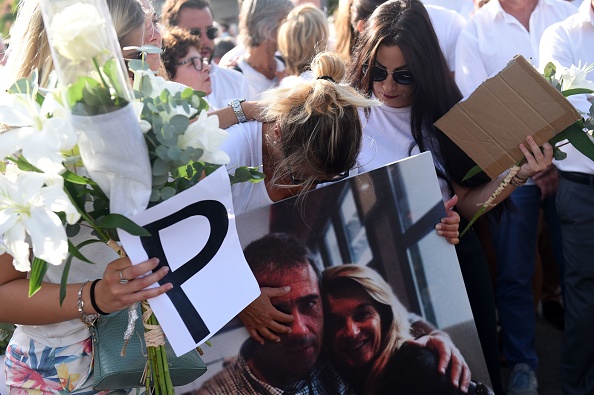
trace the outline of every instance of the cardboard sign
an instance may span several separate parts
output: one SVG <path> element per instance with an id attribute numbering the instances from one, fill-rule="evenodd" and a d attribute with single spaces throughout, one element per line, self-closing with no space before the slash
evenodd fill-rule
<path id="1" fill-rule="evenodd" d="M 224 166 L 195 186 L 149 209 L 129 218 L 152 233 L 150 237 L 137 237 L 118 229 L 121 242 L 134 265 L 153 257 L 161 259 L 154 272 L 166 265 L 171 269 L 162 280 L 160 284 L 172 283 L 174 287 L 164 295 L 148 300 L 176 355 L 180 356 L 206 341 L 233 318 L 260 294 L 260 289 L 244 258 L 236 231 L 229 180 Z"/>
<path id="2" fill-rule="evenodd" d="M 540 73 L 521 56 L 517 56 L 499 73 L 482 84 L 465 100 L 460 102 L 434 124 L 451 139 L 493 179 L 502 173 L 523 157 L 518 144 L 524 143 L 527 136 L 531 135 L 539 146 L 581 118 L 580 115 L 569 101 L 539 74 Z"/>

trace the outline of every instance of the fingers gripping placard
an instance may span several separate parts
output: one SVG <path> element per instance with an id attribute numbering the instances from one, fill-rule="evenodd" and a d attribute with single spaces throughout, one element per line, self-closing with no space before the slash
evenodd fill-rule
<path id="1" fill-rule="evenodd" d="M 160 261 L 154 272 L 166 265 L 171 269 L 155 286 L 170 283 L 174 286 L 167 294 L 148 300 L 176 354 L 181 355 L 207 340 L 259 295 L 259 287 L 245 260 L 236 231 L 228 176 L 222 167 L 195 186 L 131 218 L 135 222 L 150 232 L 151 236 L 138 237 L 119 230 L 120 239 L 128 255 L 135 265 L 155 256 Z"/>

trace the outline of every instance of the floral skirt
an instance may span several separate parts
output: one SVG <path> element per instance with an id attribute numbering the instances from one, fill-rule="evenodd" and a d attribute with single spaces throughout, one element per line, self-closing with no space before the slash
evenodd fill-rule
<path id="1" fill-rule="evenodd" d="M 92 368 L 93 355 L 91 338 L 82 341 L 68 346 L 52 348 L 35 341 L 22 332 L 16 332 L 6 350 L 6 381 L 9 391 L 9 395 L 54 394 L 75 394 L 79 395 L 88 394 L 128 394 L 131 390 L 103 391 L 97 391 L 92 388 L 93 366 Z"/>

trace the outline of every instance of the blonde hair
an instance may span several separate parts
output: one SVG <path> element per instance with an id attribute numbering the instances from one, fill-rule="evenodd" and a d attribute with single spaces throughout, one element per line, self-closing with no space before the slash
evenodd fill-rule
<path id="1" fill-rule="evenodd" d="M 384 371 L 391 357 L 402 345 L 406 341 L 412 338 L 410 331 L 410 325 L 408 321 L 408 312 L 395 295 L 389 284 L 374 270 L 366 266 L 351 264 L 343 264 L 326 269 L 322 274 L 321 288 L 323 292 L 325 304 L 327 301 L 326 296 L 338 291 L 357 284 L 381 307 L 379 310 L 382 329 L 382 340 L 380 348 L 380 353 L 373 362 L 372 366 L 365 385 L 365 394 L 374 394 L 382 379 Z"/>
<path id="2" fill-rule="evenodd" d="M 317 52 L 326 50 L 329 31 L 328 25 L 324 14 L 321 10 L 310 3 L 299 6 L 294 9 L 288 14 L 287 18 L 280 26 L 278 32 L 278 48 L 285 60 L 287 73 L 290 75 L 300 74 L 309 68 L 309 64 Z"/>
<path id="3" fill-rule="evenodd" d="M 39 73 L 39 84 L 44 87 L 47 83 L 49 75 L 54 68 L 47 36 L 42 17 L 39 0 L 24 0 L 20 2 L 18 14 L 12 29 L 5 77 L 2 88 L 5 89 L 19 79 L 28 77 L 35 68 Z M 106 0 L 117 35 L 120 42 L 125 41 L 135 30 L 144 25 L 144 15 L 140 2 L 128 0 Z"/>
<path id="4" fill-rule="evenodd" d="M 313 59 L 311 66 L 314 80 L 301 82 L 290 88 L 278 88 L 264 92 L 262 99 L 259 103 L 261 121 L 276 124 L 280 129 L 280 147 L 284 158 L 275 167 L 272 183 L 278 185 L 278 180 L 288 175 L 291 169 L 308 169 L 315 173 L 303 185 L 311 185 L 318 176 L 337 175 L 354 167 L 360 150 L 362 135 L 362 128 L 357 109 L 378 105 L 377 101 L 366 98 L 349 85 L 341 83 L 345 75 L 345 66 L 337 54 L 330 52 L 322 52 Z"/>

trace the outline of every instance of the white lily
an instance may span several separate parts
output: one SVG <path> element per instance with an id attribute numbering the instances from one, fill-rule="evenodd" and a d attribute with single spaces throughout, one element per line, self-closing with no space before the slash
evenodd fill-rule
<path id="1" fill-rule="evenodd" d="M 47 95 L 42 107 L 35 100 L 37 90 L 35 88 L 33 93 L 25 94 L 0 94 L 0 124 L 8 125 L 10 129 L 0 134 L 0 158 L 4 158 L 22 150 L 22 155 L 32 164 L 44 172 L 51 174 L 57 174 L 64 170 L 62 152 L 70 150 L 77 144 L 77 135 L 65 118 L 64 113 L 51 95 Z M 54 114 L 51 118 L 47 117 L 50 113 Z"/>
<path id="2" fill-rule="evenodd" d="M 561 83 L 561 92 L 573 89 L 578 89 L 580 88 L 594 90 L 594 83 L 586 78 L 588 73 L 594 69 L 594 64 L 589 65 L 579 66 L 572 65 L 570 68 L 559 68 L 556 73 L 556 77 Z"/>
<path id="3" fill-rule="evenodd" d="M 25 239 L 27 233 L 31 238 L 34 256 L 54 265 L 60 265 L 68 255 L 68 246 L 66 232 L 62 223 L 56 212 L 64 212 L 68 223 L 73 225 L 81 217 L 63 189 L 63 179 L 58 176 L 48 176 L 41 173 L 25 172 L 18 175 L 15 182 L 0 174 L 0 232 L 3 236 L 4 245 L 0 249 L 4 250 L 14 257 L 13 264 L 18 271 L 30 271 L 29 246 Z"/>
<path id="4" fill-rule="evenodd" d="M 183 135 L 178 136 L 177 144 L 180 149 L 184 150 L 188 148 L 193 148 L 202 149 L 204 152 L 200 160 L 206 162 L 214 164 L 225 164 L 229 163 L 230 159 L 226 153 L 220 150 L 220 147 L 229 135 L 225 130 L 219 128 L 219 120 L 217 116 L 208 116 L 204 109 L 195 121 L 191 123 Z"/>

